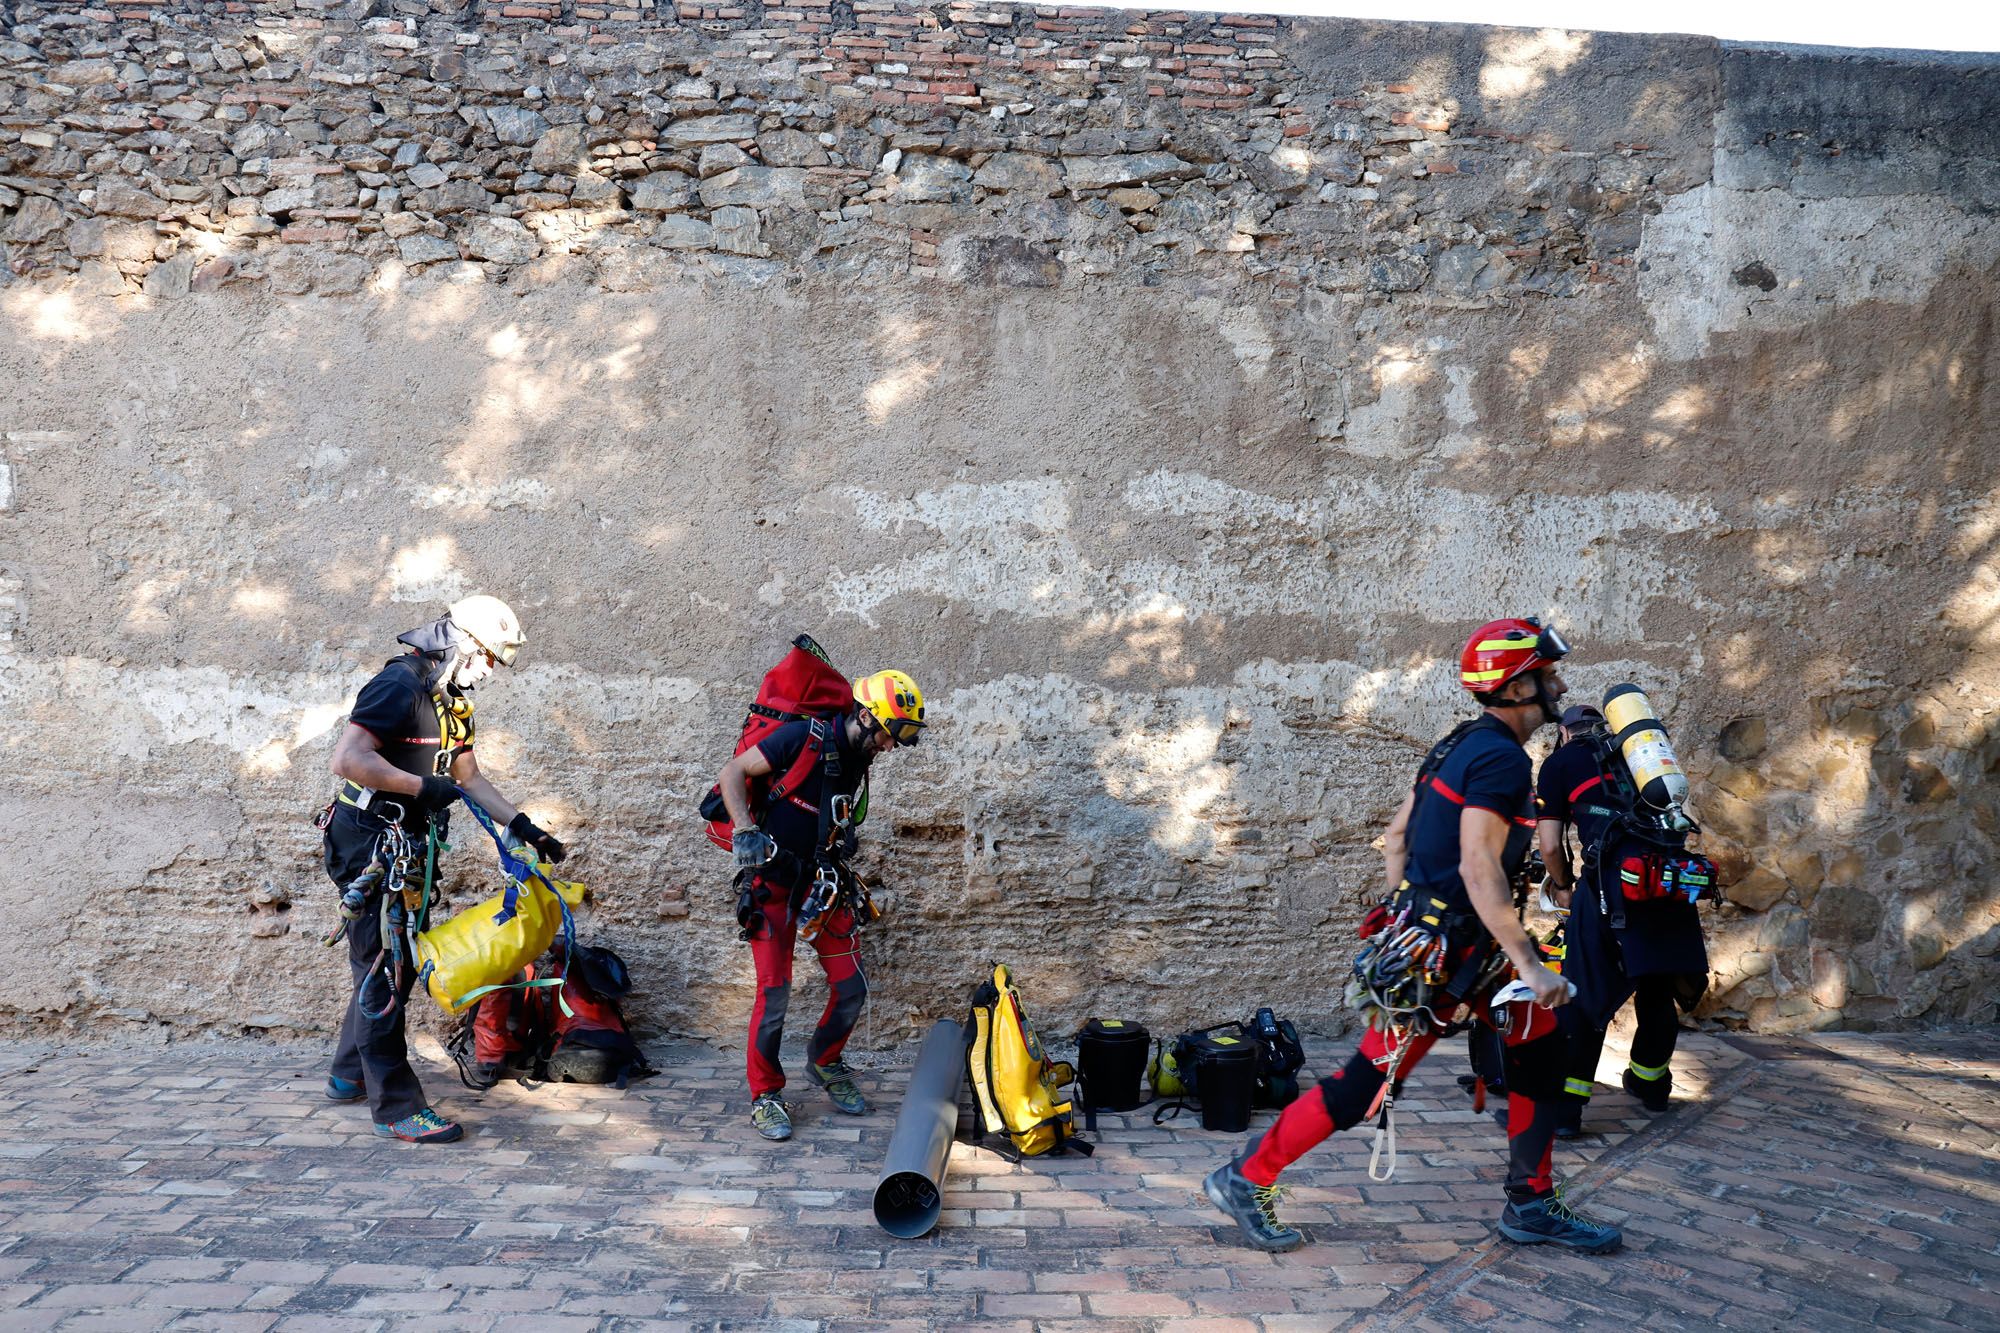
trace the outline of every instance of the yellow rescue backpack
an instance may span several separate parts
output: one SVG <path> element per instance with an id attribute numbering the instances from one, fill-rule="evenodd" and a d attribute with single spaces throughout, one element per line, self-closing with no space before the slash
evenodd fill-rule
<path id="1" fill-rule="evenodd" d="M 531 869 L 525 882 L 509 877 L 506 890 L 415 936 L 415 949 L 419 975 L 430 995 L 449 1013 L 458 1013 L 482 996 L 506 984 L 550 947 L 569 909 L 583 904 L 585 891 L 583 884 L 553 879 L 545 862 Z M 557 977 L 529 985 L 559 985 Z"/>
<path id="2" fill-rule="evenodd" d="M 991 981 L 974 991 L 968 1023 L 968 1067 L 981 1134 L 1005 1138 L 1022 1157 L 1071 1150 L 1089 1156 L 1093 1145 L 1074 1137 L 1070 1101 L 1060 1099 L 1060 1089 L 1075 1079 L 1072 1065 L 1049 1061 L 1034 1030 L 1028 1024 L 1006 965 L 995 964 Z"/>

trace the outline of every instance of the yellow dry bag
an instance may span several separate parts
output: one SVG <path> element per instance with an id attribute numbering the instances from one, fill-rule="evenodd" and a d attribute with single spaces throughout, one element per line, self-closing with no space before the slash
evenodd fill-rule
<path id="1" fill-rule="evenodd" d="M 995 964 L 992 979 L 974 993 L 967 1030 L 969 1038 L 968 1067 L 979 1121 L 984 1134 L 1004 1137 L 1024 1157 L 1068 1148 L 1089 1156 L 1093 1145 L 1074 1138 L 1070 1101 L 1060 1099 L 1059 1089 L 1075 1079 L 1071 1065 L 1049 1061 L 1024 1015 L 1007 966 Z"/>
<path id="2" fill-rule="evenodd" d="M 458 1013 L 491 988 L 506 984 L 550 947 L 567 909 L 583 904 L 584 885 L 553 879 L 548 863 L 540 863 L 525 884 L 509 878 L 507 890 L 416 936 L 415 946 L 419 975 L 431 995 L 448 1013 Z"/>

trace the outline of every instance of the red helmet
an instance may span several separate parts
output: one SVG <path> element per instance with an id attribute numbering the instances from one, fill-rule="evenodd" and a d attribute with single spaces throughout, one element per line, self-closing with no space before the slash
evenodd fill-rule
<path id="1" fill-rule="evenodd" d="M 1516 677 L 1561 660 L 1571 649 L 1554 627 L 1545 627 L 1535 618 L 1494 620 L 1480 627 L 1468 640 L 1460 658 L 1462 686 L 1477 697 L 1495 693 Z"/>

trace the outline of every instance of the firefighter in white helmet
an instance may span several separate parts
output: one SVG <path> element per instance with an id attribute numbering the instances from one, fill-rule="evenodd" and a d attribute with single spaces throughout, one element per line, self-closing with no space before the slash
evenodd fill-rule
<path id="1" fill-rule="evenodd" d="M 407 650 L 388 661 L 359 693 L 330 763 L 342 785 L 321 816 L 324 867 L 337 886 L 360 889 L 347 895 L 346 928 L 355 992 L 346 1009 L 326 1089 L 330 1100 L 369 1102 L 377 1134 L 418 1142 L 447 1142 L 461 1137 L 463 1128 L 432 1111 L 406 1055 L 405 1008 L 415 971 L 376 968 L 384 954 L 382 880 L 367 878 L 390 842 L 419 849 L 426 879 L 434 873 L 435 850 L 442 844 L 448 809 L 462 791 L 507 829 L 510 842 L 524 844 L 551 864 L 564 860 L 566 847 L 507 800 L 481 772 L 473 751 L 473 705 L 468 693 L 501 666 L 513 666 L 525 639 L 518 617 L 501 599 L 481 594 L 457 600 L 440 618 L 397 637 Z"/>

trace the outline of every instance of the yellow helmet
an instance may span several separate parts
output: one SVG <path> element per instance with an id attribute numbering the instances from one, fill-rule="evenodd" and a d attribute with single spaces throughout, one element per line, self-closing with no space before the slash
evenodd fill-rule
<path id="1" fill-rule="evenodd" d="M 915 681 L 903 671 L 888 669 L 860 678 L 854 682 L 854 696 L 898 745 L 916 745 L 925 724 L 922 692 Z"/>

